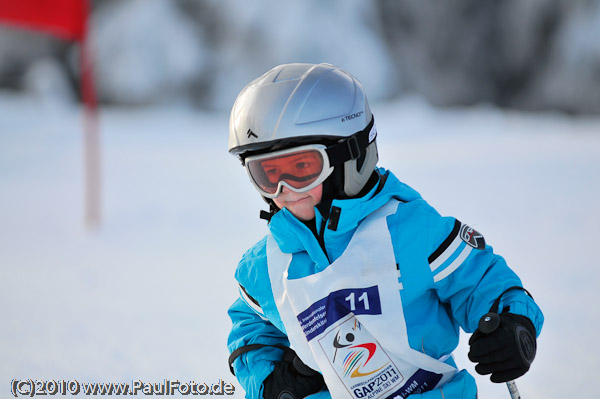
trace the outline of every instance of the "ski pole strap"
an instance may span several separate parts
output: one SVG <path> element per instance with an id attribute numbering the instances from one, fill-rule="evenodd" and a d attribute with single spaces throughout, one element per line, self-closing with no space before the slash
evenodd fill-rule
<path id="1" fill-rule="evenodd" d="M 502 298 L 507 292 L 515 290 L 519 290 L 524 291 L 527 295 L 533 299 L 533 297 L 530 293 L 529 291 L 522 287 L 518 286 L 513 286 L 503 291 L 500 295 L 494 302 L 491 308 L 490 309 L 490 313 L 495 313 L 497 314 L 499 309 L 499 305 Z"/>
<path id="2" fill-rule="evenodd" d="M 233 363 L 237 358 L 246 353 L 255 350 L 267 347 L 272 347 L 280 349 L 284 352 L 283 361 L 293 362 L 294 357 L 296 357 L 296 353 L 290 348 L 286 346 L 282 345 L 255 344 L 248 344 L 234 350 L 230 355 L 228 359 L 228 362 L 231 373 L 235 376 L 235 373 L 233 367 Z"/>

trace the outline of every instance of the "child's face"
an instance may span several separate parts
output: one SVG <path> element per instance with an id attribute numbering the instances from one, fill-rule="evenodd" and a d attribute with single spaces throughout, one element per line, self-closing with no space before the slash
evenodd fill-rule
<path id="1" fill-rule="evenodd" d="M 284 185 L 280 194 L 275 198 L 273 200 L 280 209 L 287 208 L 298 220 L 307 221 L 313 219 L 315 216 L 315 212 L 314 207 L 319 204 L 322 198 L 323 185 L 321 184 L 311 190 L 306 192 L 300 193 L 291 190 Z"/>

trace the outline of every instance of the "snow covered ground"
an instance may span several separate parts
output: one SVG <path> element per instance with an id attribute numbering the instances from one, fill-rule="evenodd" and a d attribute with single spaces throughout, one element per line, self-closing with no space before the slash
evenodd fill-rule
<path id="1" fill-rule="evenodd" d="M 11 379 L 61 379 L 85 382 L 160 382 L 166 379 L 212 383 L 222 379 L 237 386 L 235 397 L 243 397 L 242 389 L 227 368 L 226 338 L 231 325 L 225 311 L 237 295 L 232 273 L 243 251 L 266 233 L 257 213 L 263 205 L 237 161 L 226 153 L 227 114 L 206 114 L 184 108 L 104 109 L 101 115 L 102 153 L 102 226 L 93 232 L 83 226 L 83 163 L 82 118 L 78 109 L 38 102 L 34 99 L 0 92 L 0 350 L 0 396 L 9 397 Z M 389 104 L 373 104 L 379 130 L 380 164 L 393 170 L 403 180 L 417 189 L 441 214 L 452 215 L 475 227 L 516 270 L 543 309 L 547 320 L 539 342 L 538 356 L 530 373 L 517 381 L 523 398 L 599 397 L 593 382 L 600 372 L 597 332 L 600 322 L 596 298 L 600 277 L 595 251 L 600 235 L 600 119 L 574 119 L 554 114 L 539 115 L 508 113 L 490 108 L 435 110 L 413 99 Z M 509 398 L 506 388 L 479 376 L 480 398 Z M 473 370 L 466 356 L 466 339 L 455 353 L 460 366 Z"/>

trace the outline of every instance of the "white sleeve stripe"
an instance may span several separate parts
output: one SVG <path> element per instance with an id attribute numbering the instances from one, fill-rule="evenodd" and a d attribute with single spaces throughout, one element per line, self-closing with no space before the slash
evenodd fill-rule
<path id="1" fill-rule="evenodd" d="M 244 291 L 244 290 L 240 288 L 239 290 L 240 294 L 240 296 L 245 303 L 255 311 L 258 315 L 264 319 L 265 317 L 264 313 L 261 308 L 252 301 L 247 295 Z"/>
<path id="2" fill-rule="evenodd" d="M 457 269 L 469 255 L 474 248 L 468 245 L 466 245 L 462 251 L 459 256 L 455 259 L 444 269 L 441 272 L 434 276 L 434 282 L 437 282 L 441 280 L 450 275 L 453 271 Z"/>
<path id="3" fill-rule="evenodd" d="M 453 255 L 458 248 L 459 248 L 460 244 L 464 242 L 458 235 L 452 242 L 451 245 L 430 264 L 431 271 L 435 271 L 437 269 Z"/>

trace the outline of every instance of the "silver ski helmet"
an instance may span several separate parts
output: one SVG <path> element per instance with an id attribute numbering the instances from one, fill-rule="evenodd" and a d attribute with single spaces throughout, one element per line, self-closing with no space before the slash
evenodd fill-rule
<path id="1" fill-rule="evenodd" d="M 229 127 L 229 152 L 239 157 L 243 164 L 247 157 L 308 144 L 324 144 L 334 173 L 331 179 L 337 187 L 333 191 L 337 195 L 352 197 L 359 193 L 371 176 L 378 160 L 374 120 L 362 85 L 355 77 L 335 66 L 328 64 L 305 64 L 296 63 L 277 66 L 251 82 L 240 92 L 232 108 Z"/>

